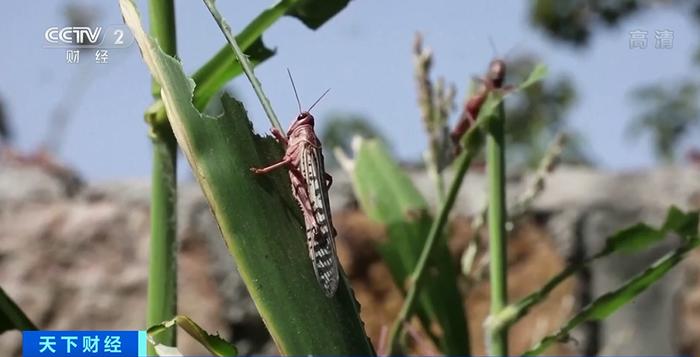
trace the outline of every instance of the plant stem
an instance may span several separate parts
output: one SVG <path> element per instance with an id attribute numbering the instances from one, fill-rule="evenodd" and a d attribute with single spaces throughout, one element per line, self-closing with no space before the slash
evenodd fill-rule
<path id="1" fill-rule="evenodd" d="M 176 36 L 175 11 L 173 0 L 149 0 L 150 30 L 151 36 L 157 40 L 160 47 L 165 53 L 174 57 L 177 53 Z M 160 98 L 160 89 L 157 82 L 153 79 L 152 84 L 152 94 L 154 98 Z"/>
<path id="2" fill-rule="evenodd" d="M 177 144 L 168 121 L 157 123 L 151 119 L 150 134 L 152 141 L 151 226 L 148 292 L 147 325 L 151 326 L 173 318 L 177 315 L 177 274 L 176 219 L 177 185 L 176 178 Z M 176 32 L 173 0 L 149 0 L 149 7 L 151 34 L 158 42 L 163 51 L 169 55 L 176 56 Z M 172 329 L 156 337 L 156 342 L 170 346 L 176 346 L 176 330 Z M 154 98 L 160 98 L 160 89 L 157 83 L 153 80 L 152 91 Z M 153 346 L 148 344 L 148 355 L 156 355 Z M 148 110 L 145 116 L 149 117 Z"/>
<path id="3" fill-rule="evenodd" d="M 390 331 L 389 338 L 389 355 L 393 355 L 397 353 L 398 343 L 399 338 L 402 333 L 403 326 L 412 312 L 417 301 L 418 294 L 427 275 L 427 262 L 439 239 L 447 222 L 449 214 L 455 202 L 465 175 L 470 165 L 472 160 L 476 155 L 479 150 L 473 149 L 469 149 L 462 152 L 456 161 L 457 168 L 455 172 L 454 177 L 444 201 L 435 220 L 432 225 L 426 241 L 418 261 L 414 270 L 410 277 L 411 283 L 408 289 L 404 303 Z M 465 338 L 468 352 L 470 349 L 469 344 L 469 333 Z M 478 147 L 478 144 L 474 145 L 470 145 L 470 148 Z"/>
<path id="4" fill-rule="evenodd" d="M 488 214 L 490 262 L 491 302 L 491 315 L 495 317 L 507 304 L 507 264 L 505 222 L 506 215 L 505 200 L 505 168 L 504 115 L 503 103 L 500 103 L 497 114 L 490 124 L 487 139 L 487 165 L 489 185 L 489 203 Z M 500 329 L 493 330 L 489 338 L 489 349 L 488 354 L 494 356 L 508 356 L 508 325 Z"/>
<path id="5" fill-rule="evenodd" d="M 230 26 L 222 16 L 216 7 L 214 0 L 204 0 L 205 4 L 216 21 L 233 50 L 235 56 L 240 63 L 243 70 L 250 82 L 263 107 L 268 118 L 272 126 L 281 131 L 285 132 L 275 114 L 269 101 L 262 89 L 262 85 L 254 74 L 253 67 L 247 57 L 241 49 L 232 33 Z"/>

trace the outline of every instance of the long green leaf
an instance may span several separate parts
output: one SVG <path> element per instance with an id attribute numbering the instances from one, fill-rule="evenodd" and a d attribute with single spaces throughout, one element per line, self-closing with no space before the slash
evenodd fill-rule
<path id="1" fill-rule="evenodd" d="M 297 18 L 301 21 L 308 27 L 315 30 L 322 26 L 327 21 L 346 7 L 350 0 L 298 0 L 293 3 L 295 4 L 287 9 L 286 14 Z"/>
<path id="2" fill-rule="evenodd" d="M 155 341 L 159 341 L 158 336 L 164 333 L 168 333 L 177 325 L 185 331 L 215 356 L 237 356 L 238 352 L 236 347 L 219 336 L 218 334 L 214 335 L 210 334 L 188 317 L 183 315 L 179 315 L 172 319 L 152 326 L 148 328 L 147 332 L 150 344 L 154 345 L 156 351 L 170 350 L 170 346 L 164 345 Z M 159 355 L 166 356 L 172 354 L 166 353 L 159 353 Z"/>
<path id="3" fill-rule="evenodd" d="M 0 334 L 9 330 L 37 330 L 37 328 L 27 316 L 10 297 L 6 293 L 0 286 Z"/>
<path id="4" fill-rule="evenodd" d="M 379 252 L 387 263 L 398 286 L 402 287 L 416 265 L 433 220 L 430 215 L 428 205 L 409 178 L 390 156 L 386 150 L 377 140 L 362 141 L 355 155 L 356 159 L 351 175 L 355 193 L 364 212 L 372 219 L 383 224 L 386 228 L 388 239 L 376 243 Z M 422 318 L 425 326 L 431 327 L 430 322 L 435 322 L 439 329 L 438 333 L 429 328 L 428 332 L 433 335 L 444 353 L 451 355 L 469 355 L 468 332 L 462 298 L 456 284 L 456 272 L 444 236 L 429 262 L 430 277 L 427 286 L 419 296 L 419 314 Z"/>
<path id="5" fill-rule="evenodd" d="M 204 0 L 204 4 L 206 5 L 215 21 L 219 27 L 234 53 L 236 59 L 240 64 L 242 69 L 252 86 L 262 105 L 264 110 L 274 129 L 283 132 L 284 129 L 281 125 L 267 97 L 262 88 L 262 85 L 254 73 L 252 64 L 243 52 L 232 33 L 231 28 L 216 6 L 215 0 Z"/>
<path id="6" fill-rule="evenodd" d="M 236 41 L 252 63 L 256 65 L 274 55 L 274 51 L 270 50 L 263 45 L 262 34 L 282 16 L 287 15 L 296 17 L 311 29 L 317 29 L 343 9 L 349 1 L 345 0 L 282 0 L 262 12 L 236 36 Z M 198 110 L 202 110 L 213 96 L 231 79 L 241 74 L 242 69 L 229 45 L 224 45 L 212 58 L 193 74 L 192 78 L 196 84 L 194 96 L 194 103 Z"/>
<path id="7" fill-rule="evenodd" d="M 587 321 L 601 320 L 607 317 L 650 287 L 652 284 L 660 279 L 683 259 L 688 252 L 700 244 L 700 240 L 696 237 L 686 241 L 684 245 L 660 259 L 644 271 L 614 291 L 602 295 L 568 321 L 557 331 L 545 337 L 523 354 L 526 356 L 538 355 L 545 351 L 551 345 L 559 341 L 564 341 L 568 339 L 570 331 L 579 325 Z"/>
<path id="8" fill-rule="evenodd" d="M 332 298 L 326 298 L 315 277 L 306 249 L 301 214 L 292 196 L 288 176 L 281 172 L 264 177 L 257 177 L 249 172 L 249 168 L 277 161 L 282 155 L 281 147 L 271 138 L 263 138 L 253 133 L 252 127 L 241 104 L 227 97 L 223 97 L 224 116 L 216 118 L 199 113 L 192 104 L 193 82 L 186 77 L 179 62 L 163 53 L 148 35 L 144 33 L 134 4 L 129 0 L 120 0 L 123 17 L 135 36 L 149 70 L 160 84 L 167 113 L 180 147 L 185 154 L 213 212 L 228 248 L 257 307 L 281 353 L 286 354 L 373 355 L 374 351 L 365 334 L 358 312 L 359 307 L 346 280 L 342 279 L 336 295 Z"/>
<path id="9" fill-rule="evenodd" d="M 657 229 L 642 223 L 635 224 L 616 233 L 606 238 L 606 244 L 599 252 L 587 258 L 578 264 L 568 266 L 562 271 L 553 277 L 538 290 L 515 303 L 508 306 L 500 313 L 491 317 L 487 324 L 487 328 L 495 330 L 514 323 L 526 315 L 536 305 L 544 301 L 551 292 L 561 283 L 594 261 L 608 256 L 616 252 L 629 253 L 639 251 L 673 233 L 683 237 L 685 242 L 693 244 L 698 235 L 698 222 L 700 215 L 699 211 L 683 212 L 673 205 L 668 211 L 664 223 Z"/>
<path id="10" fill-rule="evenodd" d="M 201 68 L 193 74 L 192 78 L 196 84 L 194 95 L 194 105 L 199 110 L 203 110 L 215 94 L 219 92 L 221 88 L 233 78 L 243 73 L 242 67 L 236 60 L 230 47 L 226 46 Z M 261 37 L 259 37 L 250 42 L 251 38 L 244 36 L 250 33 L 245 31 L 236 37 L 249 60 L 256 66 L 274 55 L 275 51 L 268 49 L 264 44 Z"/>
<path id="11" fill-rule="evenodd" d="M 237 42 L 248 57 L 249 61 L 256 65 L 263 62 L 276 53 L 264 45 L 262 38 L 262 34 L 284 15 L 294 16 L 303 22 L 308 27 L 315 30 L 329 20 L 339 12 L 348 4 L 349 0 L 280 0 L 276 4 L 262 12 L 241 31 L 236 37 Z M 213 96 L 220 91 L 223 86 L 233 78 L 243 73 L 240 63 L 236 59 L 232 50 L 228 45 L 224 45 L 216 54 L 193 74 L 192 78 L 196 84 L 193 101 L 196 108 L 201 111 L 205 108 Z M 159 101 L 152 105 L 155 119 L 160 122 L 165 120 L 163 103 Z"/>
<path id="12" fill-rule="evenodd" d="M 628 228 L 622 230 L 607 238 L 605 246 L 600 254 L 609 254 L 618 251 L 629 253 L 640 251 L 660 241 L 670 233 L 674 233 L 682 237 L 683 239 L 695 237 L 698 233 L 698 227 L 699 213 L 696 211 L 685 213 L 673 205 L 668 211 L 664 223 L 658 228 L 654 228 L 644 223 L 640 223 Z"/>
<path id="13" fill-rule="evenodd" d="M 673 232 L 685 239 L 692 238 L 698 234 L 698 226 L 700 219 L 700 215 L 698 211 L 684 212 L 675 206 L 673 206 L 668 210 L 666 218 L 662 227 L 662 230 L 668 232 Z"/>

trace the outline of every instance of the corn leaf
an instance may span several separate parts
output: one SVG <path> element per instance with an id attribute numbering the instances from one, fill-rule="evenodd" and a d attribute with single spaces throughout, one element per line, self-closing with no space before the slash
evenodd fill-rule
<path id="1" fill-rule="evenodd" d="M 282 155 L 281 147 L 271 138 L 255 135 L 242 104 L 226 96 L 222 100 L 224 114 L 217 118 L 201 114 L 192 104 L 193 81 L 186 77 L 179 62 L 161 51 L 153 40 L 143 31 L 135 6 L 131 0 L 120 0 L 123 17 L 135 36 L 145 62 L 153 76 L 161 85 L 161 93 L 170 122 L 180 147 L 185 154 L 213 212 L 228 248 L 248 289 L 280 352 L 284 354 L 373 355 L 374 351 L 366 336 L 358 312 L 359 307 L 347 282 L 343 278 L 334 298 L 327 298 L 317 282 L 306 249 L 301 213 L 291 194 L 289 179 L 283 171 L 264 177 L 255 177 L 248 168 L 278 161 Z"/>
<path id="2" fill-rule="evenodd" d="M 527 314 L 532 307 L 544 301 L 549 294 L 561 283 L 594 261 L 608 256 L 616 252 L 629 253 L 638 252 L 654 243 L 658 242 L 671 233 L 681 235 L 685 244 L 693 245 L 698 236 L 698 219 L 700 215 L 698 211 L 684 212 L 673 205 L 668 211 L 665 221 L 658 229 L 643 223 L 639 223 L 623 229 L 612 235 L 607 237 L 605 246 L 597 253 L 574 265 L 570 265 L 553 277 L 539 289 L 517 302 L 510 305 L 497 315 L 490 318 L 486 325 L 491 330 L 498 329 L 516 322 Z"/>
<path id="3" fill-rule="evenodd" d="M 376 242 L 377 249 L 387 263 L 397 285 L 402 288 L 405 281 L 415 268 L 433 220 L 429 212 L 428 204 L 404 172 L 395 162 L 377 140 L 363 140 L 355 153 L 355 159 L 351 175 L 355 193 L 364 212 L 372 219 L 384 225 L 388 236 L 386 241 Z M 431 277 L 418 297 L 419 313 L 429 333 L 436 341 L 443 352 L 449 355 L 468 355 L 467 328 L 462 299 L 456 284 L 456 268 L 449 254 L 444 236 L 427 264 Z"/>
<path id="4" fill-rule="evenodd" d="M 285 15 L 296 17 L 311 29 L 317 29 L 343 9 L 350 0 L 282 0 L 262 12 L 236 36 L 236 41 L 255 66 L 275 54 L 263 44 L 262 34 L 280 18 Z M 230 80 L 242 73 L 242 68 L 228 45 L 224 45 L 210 60 L 194 73 L 192 77 L 196 84 L 194 96 L 195 107 L 200 110 L 204 108 L 212 97 Z"/>
<path id="5" fill-rule="evenodd" d="M 627 303 L 650 287 L 652 284 L 660 279 L 683 259 L 688 252 L 700 244 L 700 239 L 696 237 L 688 240 L 680 247 L 657 261 L 644 271 L 624 284 L 619 288 L 603 295 L 598 298 L 590 304 L 568 321 L 557 331 L 545 337 L 536 344 L 529 350 L 524 353 L 525 356 L 539 355 L 556 342 L 568 340 L 570 331 L 579 325 L 587 321 L 601 320 L 609 316 Z"/>

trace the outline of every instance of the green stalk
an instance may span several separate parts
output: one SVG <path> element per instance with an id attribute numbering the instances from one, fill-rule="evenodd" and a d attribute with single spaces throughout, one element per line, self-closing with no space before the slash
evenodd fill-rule
<path id="1" fill-rule="evenodd" d="M 497 114 L 490 124 L 487 140 L 487 165 L 489 185 L 489 200 L 488 217 L 489 235 L 491 299 L 491 315 L 495 317 L 507 304 L 507 266 L 505 221 L 506 217 L 505 200 L 505 153 L 504 130 L 504 113 L 503 104 L 500 102 Z M 508 356 L 508 325 L 500 329 L 494 330 L 489 338 L 489 355 L 496 356 Z"/>
<path id="2" fill-rule="evenodd" d="M 177 151 L 177 143 L 167 120 L 156 123 L 152 114 L 147 110 L 146 117 L 151 122 L 152 156 L 151 211 L 151 232 L 148 289 L 147 326 L 151 326 L 173 318 L 177 315 L 176 207 L 177 197 L 176 167 Z M 176 56 L 176 32 L 173 0 L 149 0 L 150 27 L 151 33 L 157 40 L 164 52 Z M 176 329 L 171 329 L 155 337 L 155 342 L 170 346 L 176 346 Z M 152 86 L 153 98 L 160 98 L 160 88 L 154 79 Z M 148 355 L 156 355 L 153 346 L 148 344 Z"/>
<path id="3" fill-rule="evenodd" d="M 469 137 L 474 139 L 469 141 L 469 147 L 457 158 L 455 175 L 445 199 L 442 204 L 437 217 L 431 227 L 425 244 L 415 268 L 410 278 L 411 283 L 408 289 L 404 303 L 390 331 L 389 338 L 389 351 L 388 355 L 393 355 L 397 354 L 398 343 L 403 330 L 403 326 L 414 309 L 416 304 L 418 295 L 423 284 L 428 275 L 427 263 L 430 256 L 437 244 L 446 224 L 450 212 L 455 202 L 465 175 L 470 165 L 472 160 L 476 155 L 481 142 L 479 132 L 471 131 L 474 135 Z M 467 346 L 467 351 L 470 351 L 468 333 L 465 339 Z"/>
<path id="4" fill-rule="evenodd" d="M 503 144 L 503 121 L 505 116 L 502 103 L 503 94 L 492 92 L 482 106 L 475 124 L 465 135 L 462 140 L 464 150 L 454 163 L 457 168 L 445 200 L 442 204 L 438 216 L 434 221 L 417 265 L 411 280 L 413 284 L 409 285 L 406 299 L 399 314 L 390 331 L 389 345 L 390 351 L 389 355 L 395 354 L 403 325 L 415 305 L 417 293 L 421 287 L 421 283 L 425 278 L 427 261 L 447 221 L 448 216 L 454 204 L 458 192 L 471 161 L 481 148 L 484 139 L 482 129 L 491 129 L 494 121 L 501 121 L 496 127 L 500 127 L 500 143 Z M 546 66 L 537 66 L 523 83 L 516 87 L 515 91 L 524 89 L 540 80 L 546 73 Z M 505 218 L 504 201 L 504 187 L 501 187 L 501 221 Z M 504 174 L 503 163 L 503 153 L 500 152 L 500 175 L 502 179 Z M 505 259 L 500 259 L 504 254 L 499 254 L 500 263 L 505 263 Z M 501 309 L 508 300 L 503 298 Z M 505 232 L 501 230 L 501 239 L 505 236 Z M 469 344 L 469 337 L 466 335 L 466 343 Z M 504 179 L 499 182 L 504 185 Z M 505 228 L 503 223 L 500 228 Z M 504 274 L 506 269 L 501 269 Z M 504 347 L 503 352 L 508 352 Z M 502 247 L 505 254 L 505 246 Z M 505 283 L 505 279 L 501 281 Z M 503 288 L 506 284 L 502 284 Z"/>
<path id="5" fill-rule="evenodd" d="M 244 72 L 251 84 L 262 105 L 265 112 L 271 123 L 271 125 L 282 132 L 285 132 L 273 110 L 269 100 L 262 89 L 262 85 L 254 74 L 253 67 L 248 59 L 239 46 L 235 38 L 232 34 L 230 26 L 222 16 L 215 5 L 214 0 L 204 0 L 205 4 L 216 21 L 233 50 L 236 58 L 239 61 Z"/>

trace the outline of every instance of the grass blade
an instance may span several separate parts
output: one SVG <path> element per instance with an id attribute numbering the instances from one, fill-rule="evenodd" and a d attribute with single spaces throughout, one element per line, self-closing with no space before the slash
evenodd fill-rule
<path id="1" fill-rule="evenodd" d="M 315 30 L 329 20 L 339 12 L 348 4 L 349 0 L 280 0 L 276 4 L 262 12 L 245 27 L 235 38 L 241 49 L 246 55 L 254 67 L 273 56 L 275 52 L 267 48 L 262 41 L 262 34 L 284 15 L 295 16 L 310 28 Z M 243 73 L 242 67 L 236 58 L 230 46 L 224 45 L 216 54 L 193 74 L 192 78 L 196 84 L 193 101 L 196 108 L 201 111 L 205 108 L 213 96 L 220 91 L 223 86 L 233 78 Z M 158 101 L 152 105 L 155 113 L 154 118 L 159 122 L 165 121 L 164 108 L 162 102 Z"/>
<path id="2" fill-rule="evenodd" d="M 619 231 L 606 239 L 606 244 L 600 251 L 578 264 L 568 266 L 562 271 L 553 277 L 541 288 L 517 302 L 508 306 L 498 314 L 491 316 L 486 325 L 490 329 L 499 329 L 516 322 L 523 317 L 536 305 L 544 301 L 558 285 L 594 261 L 608 256 L 617 252 L 629 253 L 639 251 L 653 242 L 658 242 L 671 233 L 679 235 L 687 242 L 693 241 L 698 236 L 698 221 L 700 216 L 699 211 L 683 212 L 673 205 L 668 211 L 665 221 L 660 228 L 654 228 L 645 224 L 639 223 Z"/>
<path id="3" fill-rule="evenodd" d="M 256 65 L 271 57 L 275 53 L 265 47 L 262 40 L 262 34 L 281 17 L 287 15 L 296 17 L 311 29 L 317 29 L 343 9 L 349 1 L 345 0 L 281 0 L 271 7 L 263 11 L 236 36 L 235 40 L 251 62 Z M 213 96 L 231 79 L 243 73 L 241 66 L 229 45 L 224 45 L 213 57 L 191 76 L 196 84 L 194 96 L 194 102 L 197 109 L 202 110 Z"/>
<path id="4" fill-rule="evenodd" d="M 217 9 L 214 0 L 204 0 L 205 4 L 214 18 L 231 47 L 236 59 L 241 66 L 243 71 L 250 82 L 255 92 L 258 97 L 265 112 L 273 127 L 282 132 L 284 131 L 269 101 L 262 88 L 262 85 L 254 74 L 252 65 L 237 43 L 237 42 L 231 31 L 230 26 Z"/>
<path id="5" fill-rule="evenodd" d="M 539 355 L 554 343 L 567 340 L 572 329 L 585 322 L 595 320 L 602 320 L 643 292 L 662 277 L 682 260 L 688 252 L 700 244 L 700 240 L 696 237 L 691 240 L 686 241 L 684 245 L 660 259 L 647 269 L 630 280 L 622 286 L 614 291 L 604 294 L 598 298 L 567 322 L 557 331 L 545 337 L 522 355 L 528 356 Z"/>

